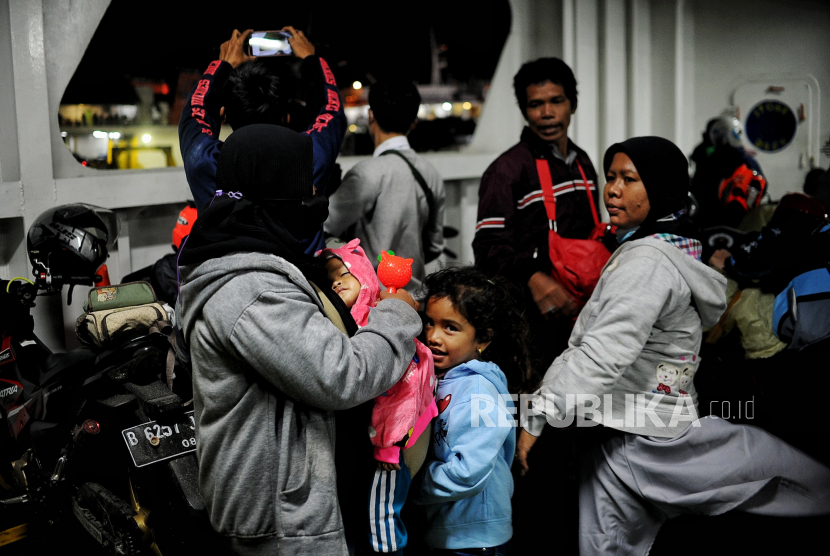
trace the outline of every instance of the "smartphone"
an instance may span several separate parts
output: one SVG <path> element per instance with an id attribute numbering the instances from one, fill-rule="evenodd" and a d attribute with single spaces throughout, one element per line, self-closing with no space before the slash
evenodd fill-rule
<path id="1" fill-rule="evenodd" d="M 248 40 L 248 49 L 249 55 L 257 57 L 286 56 L 293 54 L 288 39 L 292 38 L 291 34 L 283 31 L 253 31 Z"/>

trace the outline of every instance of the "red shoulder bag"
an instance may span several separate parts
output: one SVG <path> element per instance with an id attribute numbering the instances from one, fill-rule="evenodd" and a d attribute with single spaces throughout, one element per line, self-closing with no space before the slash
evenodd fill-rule
<path id="1" fill-rule="evenodd" d="M 552 276 L 572 295 L 580 309 L 584 306 L 590 297 L 599 279 L 601 271 L 611 254 L 600 240 L 612 228 L 609 224 L 600 222 L 592 197 L 589 184 L 581 165 L 576 161 L 580 172 L 594 220 L 594 227 L 588 239 L 580 239 L 564 238 L 557 233 L 556 218 L 556 204 L 550 170 L 547 160 L 537 158 L 536 163 L 543 194 L 543 199 L 549 222 L 549 255 L 553 265 Z"/>

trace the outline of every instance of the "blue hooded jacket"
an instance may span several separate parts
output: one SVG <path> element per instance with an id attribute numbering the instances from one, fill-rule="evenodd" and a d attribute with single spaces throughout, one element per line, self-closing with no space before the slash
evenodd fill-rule
<path id="1" fill-rule="evenodd" d="M 515 419 L 515 405 L 508 392 L 506 376 L 495 363 L 472 360 L 452 369 L 439 381 L 437 399 L 439 413 L 434 430 L 432 444 L 435 459 L 428 462 L 416 503 L 424 507 L 428 523 L 426 540 L 433 548 L 454 549 L 477 547 L 493 547 L 506 543 L 512 536 L 511 498 L 513 493 L 513 481 L 510 469 L 516 448 Z"/>

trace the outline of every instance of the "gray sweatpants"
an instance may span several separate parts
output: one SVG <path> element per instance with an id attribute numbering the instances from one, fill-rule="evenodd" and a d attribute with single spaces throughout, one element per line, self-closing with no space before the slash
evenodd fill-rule
<path id="1" fill-rule="evenodd" d="M 708 417 L 699 420 L 700 427 L 691 426 L 678 436 L 668 439 L 621 433 L 606 440 L 586 457 L 580 488 L 580 552 L 583 556 L 603 554 L 647 555 L 660 527 L 667 519 L 684 514 L 718 515 L 733 509 L 764 515 L 791 516 L 810 516 L 830 514 L 830 469 L 762 429 L 745 425 L 734 425 L 722 419 Z"/>

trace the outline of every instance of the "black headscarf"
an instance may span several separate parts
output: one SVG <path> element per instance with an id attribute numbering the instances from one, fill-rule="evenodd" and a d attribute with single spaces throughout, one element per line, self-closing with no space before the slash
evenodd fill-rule
<path id="1" fill-rule="evenodd" d="M 337 309 L 350 335 L 358 329 L 348 309 L 330 287 L 324 262 L 305 253 L 301 239 L 313 235 L 328 215 L 328 202 L 325 196 L 314 195 L 312 180 L 312 158 L 313 146 L 310 137 L 279 126 L 264 124 L 252 124 L 234 131 L 222 146 L 217 169 L 217 192 L 211 204 L 202 210 L 182 248 L 179 260 L 179 266 L 195 264 L 236 252 L 270 253 L 281 257 L 298 268 L 307 279 L 317 285 Z"/>
<path id="2" fill-rule="evenodd" d="M 604 168 L 607 175 L 615 154 L 622 153 L 627 154 L 635 166 L 647 193 L 650 209 L 646 219 L 629 239 L 636 239 L 663 232 L 684 235 L 690 232 L 691 222 L 687 215 L 688 194 L 690 185 L 687 159 L 681 150 L 669 140 L 654 136 L 632 138 L 608 147 L 604 157 Z"/>

